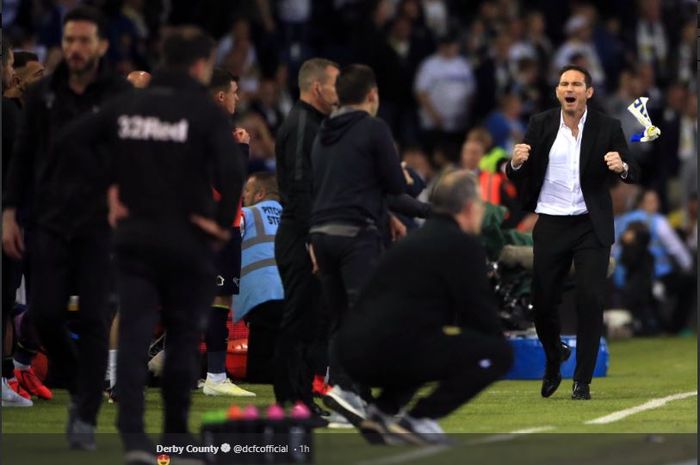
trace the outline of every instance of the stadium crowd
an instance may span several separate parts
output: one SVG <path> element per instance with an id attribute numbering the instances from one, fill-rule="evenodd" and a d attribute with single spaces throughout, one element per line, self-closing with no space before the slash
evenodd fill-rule
<path id="1" fill-rule="evenodd" d="M 290 198 L 299 194 L 295 169 L 307 172 L 312 168 L 287 165 L 289 153 L 310 150 L 313 139 L 292 144 L 289 119 L 299 125 L 298 97 L 316 109 L 317 125 L 337 104 L 334 86 L 314 94 L 302 77 L 323 87 L 348 63 L 363 63 L 373 70 L 379 95 L 377 116 L 387 124 L 401 161 L 392 193 L 398 196 L 408 184 L 409 199 L 389 199 L 390 217 L 376 216 L 377 224 L 386 224 L 385 244 L 423 223 L 431 192 L 456 167 L 474 173 L 484 201 L 506 208 L 501 228 L 529 234 L 538 217 L 522 210 L 516 189 L 504 172 L 515 145 L 522 141 L 531 116 L 557 105 L 554 91 L 563 65 L 574 64 L 590 71 L 596 93 L 587 105 L 620 120 L 626 140 L 642 129 L 626 108 L 639 96 L 648 96 L 647 111 L 662 134 L 654 143 L 629 143 L 629 153 L 642 169 L 639 185 L 619 183 L 611 190 L 615 220 L 615 273 L 609 280 L 606 308 L 623 308 L 631 314 L 630 332 L 641 335 L 681 334 L 696 330 L 690 319 L 696 306 L 698 197 L 697 168 L 696 2 L 681 0 L 611 0 L 604 2 L 537 0 L 486 0 L 470 2 L 455 0 L 243 0 L 239 1 L 117 0 L 3 0 L 3 187 L 10 162 L 13 132 L 5 117 L 8 104 L 24 110 L 26 93 L 37 79 L 59 72 L 64 55 L 62 44 L 65 16 L 79 5 L 97 6 L 105 15 L 108 47 L 102 61 L 113 76 L 126 76 L 137 70 L 157 74 L 167 39 L 177 34 L 177 26 L 195 24 L 214 38 L 219 79 L 210 96 L 232 89 L 235 96 L 233 121 L 248 152 L 247 172 L 254 174 L 243 196 L 242 224 L 234 233 L 243 233 L 240 284 L 244 300 L 233 298 L 233 319 L 250 324 L 257 379 L 274 383 L 279 402 L 301 400 L 313 406 L 310 393 L 300 393 L 295 377 L 313 382 L 315 394 L 331 394 L 329 405 L 352 421 L 357 408 L 343 390 L 361 393 L 365 386 L 329 382 L 325 368 L 338 362 L 321 354 L 330 341 L 313 338 L 326 331 L 334 345 L 338 322 L 317 309 L 301 315 L 282 307 L 281 291 L 315 307 L 306 293 L 320 294 L 320 285 L 310 291 L 294 281 L 294 273 L 318 273 L 318 262 L 308 260 L 304 246 L 299 259 L 260 279 L 246 278 L 246 265 L 279 260 L 280 241 L 273 246 L 277 225 L 290 251 L 295 237 L 313 235 L 314 248 L 322 247 L 330 224 L 327 219 L 301 218 L 302 207 Z M 51 392 L 31 370 L 32 359 L 50 334 L 43 328 L 38 336 L 27 317 L 16 324 L 17 343 L 12 355 L 10 338 L 5 340 L 3 367 L 3 407 L 7 388 L 26 400 L 12 399 L 15 404 L 31 405 L 30 396 L 51 399 Z M 11 258 L 3 255 L 3 325 L 10 314 L 17 283 L 5 283 L 5 267 Z M 344 305 L 353 305 L 362 282 L 341 283 Z M 234 385 L 217 390 L 207 385 L 211 395 L 252 395 Z M 288 338 L 305 325 L 315 330 L 301 345 Z M 288 349 L 282 372 L 274 348 L 278 342 Z M 321 284 L 327 285 L 329 254 L 321 257 Z M 313 361 L 302 361 L 293 354 L 313 351 Z M 309 68 L 303 66 L 317 56 L 326 59 Z M 293 202 L 295 217 L 283 212 Z M 323 409 L 315 407 L 314 414 L 328 418 Z M 13 56 L 5 52 L 6 43 L 12 43 Z M 291 223 L 302 232 L 289 234 Z M 251 291 L 257 285 L 271 292 Z M 336 417 L 330 423 L 342 424 L 344 419 Z M 110 355 L 109 370 L 117 368 Z M 235 309 L 243 301 L 246 310 Z"/>

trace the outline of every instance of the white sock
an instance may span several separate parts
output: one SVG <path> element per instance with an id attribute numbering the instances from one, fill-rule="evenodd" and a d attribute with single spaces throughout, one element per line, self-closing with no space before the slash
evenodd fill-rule
<path id="1" fill-rule="evenodd" d="M 107 370 L 106 377 L 109 382 L 110 388 L 113 388 L 116 383 L 116 375 L 117 353 L 118 352 L 115 348 L 108 351 L 108 366 Z"/>
<path id="2" fill-rule="evenodd" d="M 23 370 L 29 370 L 31 367 L 31 365 L 22 364 L 16 360 L 13 360 L 13 364 L 15 369 L 22 371 Z"/>
<path id="3" fill-rule="evenodd" d="M 225 381 L 227 377 L 225 372 L 221 373 L 213 373 L 207 372 L 207 381 L 214 383 L 220 383 Z"/>

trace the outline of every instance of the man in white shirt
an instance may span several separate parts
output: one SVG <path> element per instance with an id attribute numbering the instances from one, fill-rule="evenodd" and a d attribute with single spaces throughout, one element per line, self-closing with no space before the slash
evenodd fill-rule
<path id="1" fill-rule="evenodd" d="M 508 177 L 515 182 L 525 210 L 537 213 L 539 217 L 533 231 L 534 257 L 532 293 L 537 333 L 547 358 L 541 393 L 543 397 L 550 397 L 561 383 L 560 364 L 570 356 L 571 349 L 561 342 L 558 310 L 564 281 L 573 261 L 575 270 L 576 308 L 578 321 L 576 365 L 572 399 L 590 399 L 590 385 L 603 328 L 603 292 L 611 246 L 614 238 L 613 213 L 609 188 L 619 180 L 629 183 L 636 182 L 639 176 L 638 164 L 629 156 L 626 142 L 619 120 L 587 108 L 587 102 L 594 93 L 591 76 L 586 69 L 569 64 L 560 71 L 556 94 L 561 106 L 535 115 L 531 118 L 522 144 L 516 144 L 507 171 Z"/>
<path id="2" fill-rule="evenodd" d="M 470 114 L 470 104 L 477 85 L 468 60 L 459 54 L 459 45 L 456 34 L 451 33 L 440 37 L 437 52 L 424 60 L 419 67 L 415 80 L 414 89 L 420 106 L 419 113 L 421 129 L 426 132 L 430 140 L 431 150 L 437 145 L 445 149 L 447 158 L 456 163 L 459 157 L 459 148 L 464 136 Z"/>

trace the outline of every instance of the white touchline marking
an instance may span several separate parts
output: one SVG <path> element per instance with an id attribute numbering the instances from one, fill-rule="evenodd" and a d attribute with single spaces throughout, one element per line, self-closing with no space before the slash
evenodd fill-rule
<path id="1" fill-rule="evenodd" d="M 592 420 L 585 422 L 585 424 L 604 424 L 611 423 L 640 412 L 657 408 L 662 406 L 671 401 L 685 399 L 693 396 L 697 396 L 697 391 L 682 393 L 669 396 L 663 398 L 653 399 L 641 405 L 623 410 Z M 396 455 L 373 460 L 368 460 L 357 462 L 356 465 L 393 465 L 400 464 L 436 455 L 450 449 L 450 446 L 440 445 L 426 447 L 419 449 Z M 555 426 L 549 426 L 532 427 L 513 431 L 509 433 L 491 435 L 483 438 L 470 441 L 463 445 L 476 445 L 508 441 L 518 438 L 520 435 L 531 434 L 554 430 Z M 690 461 L 673 465 L 694 465 L 698 461 Z"/>
<path id="2" fill-rule="evenodd" d="M 679 400 L 694 396 L 697 396 L 698 392 L 696 390 L 691 392 L 681 393 L 661 398 L 653 399 L 645 403 L 638 406 L 626 409 L 601 417 L 585 422 L 585 424 L 606 424 L 618 421 L 628 416 L 648 410 L 659 408 L 667 403 L 675 400 Z"/>
<path id="3" fill-rule="evenodd" d="M 543 426 L 541 427 L 535 427 L 517 430 L 511 432 L 511 434 L 531 434 L 552 430 L 556 428 L 553 426 Z"/>
<path id="4" fill-rule="evenodd" d="M 393 456 L 381 458 L 376 460 L 368 460 L 359 462 L 355 465 L 395 465 L 420 459 L 436 455 L 453 447 L 442 445 L 435 445 L 404 453 Z M 478 439 L 473 440 L 463 444 L 468 446 L 500 442 L 516 439 L 519 435 L 530 434 L 556 429 L 552 426 L 543 426 L 517 430 L 510 433 L 491 435 Z"/>
<path id="5" fill-rule="evenodd" d="M 393 465 L 408 462 L 438 454 L 451 448 L 449 446 L 441 445 L 437 445 L 435 446 L 431 446 L 396 455 L 375 460 L 368 460 L 359 462 L 355 465 Z"/>

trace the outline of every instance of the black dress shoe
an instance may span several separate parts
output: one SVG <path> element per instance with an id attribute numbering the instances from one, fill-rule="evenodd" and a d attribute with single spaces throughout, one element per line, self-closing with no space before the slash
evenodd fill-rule
<path id="1" fill-rule="evenodd" d="M 558 388 L 562 380 L 560 372 L 560 368 L 561 362 L 567 361 L 570 357 L 572 351 L 568 345 L 562 342 L 560 352 L 560 362 L 555 364 L 547 363 L 542 385 L 541 392 L 542 397 L 546 398 L 551 396 Z"/>
<path id="2" fill-rule="evenodd" d="M 541 392 L 542 397 L 547 398 L 551 396 L 558 388 L 562 380 L 561 375 L 559 371 L 559 367 L 557 366 L 556 370 L 550 370 L 549 368 L 545 371 L 545 375 L 543 378 Z"/>
<path id="3" fill-rule="evenodd" d="M 587 400 L 591 399 L 590 390 L 589 384 L 584 383 L 574 382 L 572 394 L 572 399 L 577 400 Z"/>

